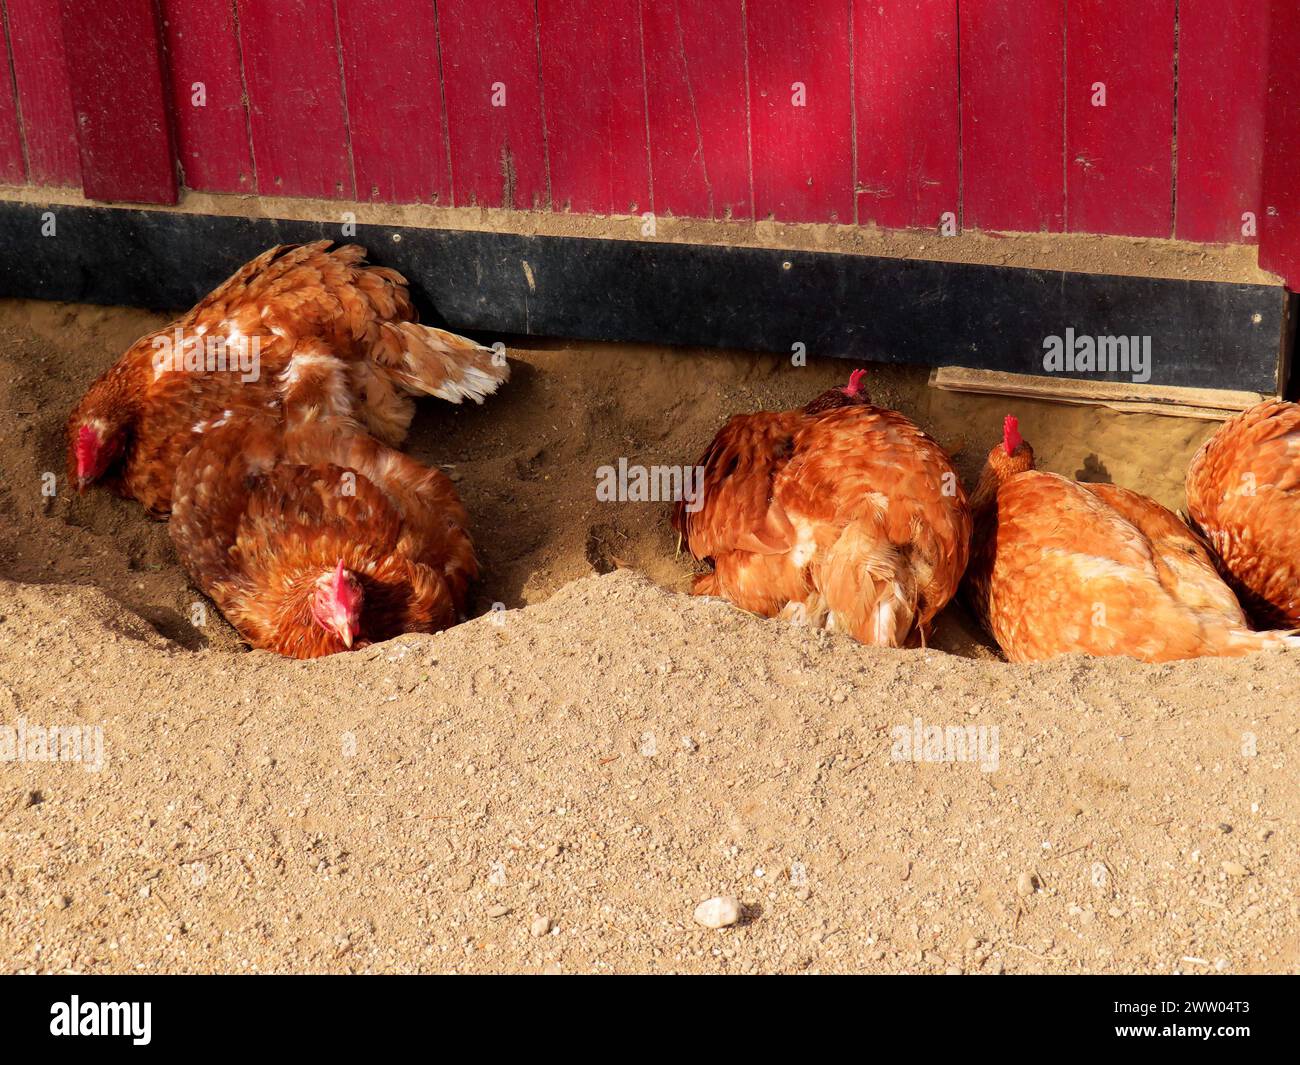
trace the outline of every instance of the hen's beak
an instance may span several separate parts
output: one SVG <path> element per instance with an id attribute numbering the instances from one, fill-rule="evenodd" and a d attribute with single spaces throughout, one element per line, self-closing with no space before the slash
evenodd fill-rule
<path id="1" fill-rule="evenodd" d="M 345 621 L 340 627 L 338 631 L 340 636 L 344 643 L 346 648 L 351 649 L 355 638 L 355 629 L 353 624 Z"/>
<path id="2" fill-rule="evenodd" d="M 85 476 L 78 476 L 76 482 L 76 486 L 78 494 L 83 494 L 89 482 L 89 478 Z"/>

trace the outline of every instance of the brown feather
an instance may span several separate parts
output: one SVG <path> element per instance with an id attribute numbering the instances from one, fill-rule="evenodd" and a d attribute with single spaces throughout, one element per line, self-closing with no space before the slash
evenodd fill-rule
<path id="1" fill-rule="evenodd" d="M 1034 661 L 1068 653 L 1130 656 L 1153 663 L 1209 655 L 1231 656 L 1290 645 L 1294 638 L 1282 633 L 1251 632 L 1236 598 L 1219 577 L 1205 547 L 1173 514 L 1146 496 L 1112 485 L 1079 484 L 1055 474 L 1036 471 L 1027 445 L 1008 458 L 1000 444 L 992 452 L 976 497 L 975 534 L 965 591 L 972 608 L 1010 661 Z"/>
<path id="2" fill-rule="evenodd" d="M 1185 477 L 1189 513 L 1212 547 L 1223 574 L 1258 625 L 1300 627 L 1300 406 L 1280 400 L 1261 403 L 1225 423 L 1197 452 Z"/>
<path id="3" fill-rule="evenodd" d="M 801 410 L 736 416 L 720 431 L 699 463 L 704 467 L 704 506 L 694 515 L 679 502 L 672 520 L 695 557 L 712 561 L 715 571 L 696 579 L 694 593 L 721 595 L 750 612 L 846 630 L 862 642 L 897 646 L 923 639 L 937 613 L 955 593 L 967 560 L 971 522 L 965 494 L 945 453 L 931 438 L 901 414 L 860 401 L 848 403 L 841 390 L 832 390 Z"/>
<path id="4" fill-rule="evenodd" d="M 417 324 L 403 277 L 396 271 L 364 265 L 364 249 L 351 245 L 330 249 L 330 241 L 272 248 L 244 266 L 175 323 L 136 342 L 89 390 L 68 419 L 69 478 L 75 477 L 75 441 L 80 427 L 93 420 L 116 435 L 117 461 L 108 481 L 118 490 L 139 500 L 152 514 L 167 515 L 177 466 L 194 442 L 195 425 L 219 419 L 225 411 L 269 410 L 281 401 L 277 382 L 292 358 L 310 343 L 365 371 L 350 377 L 352 408 L 371 432 L 394 447 L 404 438 L 413 411 L 412 394 L 435 394 L 457 403 L 467 396 L 479 402 L 508 377 L 508 369 L 473 341 Z M 154 372 L 155 339 L 172 337 L 178 328 L 183 337 L 228 337 L 233 330 L 260 343 L 260 375 L 246 383 L 236 373 Z"/>
<path id="5" fill-rule="evenodd" d="M 452 625 L 464 609 L 466 589 L 479 572 L 461 506 L 448 479 L 385 447 L 338 419 L 309 417 L 285 431 L 276 420 L 255 414 L 210 430 L 179 465 L 170 531 L 180 559 L 191 577 L 253 646 L 304 659 L 345 650 L 341 638 L 314 622 L 310 601 L 316 581 L 340 562 L 360 581 L 364 596 L 359 637 L 369 643 L 413 631 L 431 632 Z M 323 437 L 335 441 L 327 450 L 320 447 Z"/>

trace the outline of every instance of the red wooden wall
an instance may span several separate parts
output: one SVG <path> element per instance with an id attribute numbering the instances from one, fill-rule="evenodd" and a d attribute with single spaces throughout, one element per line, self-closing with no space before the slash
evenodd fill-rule
<path id="1" fill-rule="evenodd" d="M 1292 0 L 494 0 L 111 0 L 1 0 L 7 77 L 0 76 L 0 183 L 83 186 L 95 198 L 168 202 L 175 173 L 188 189 L 386 202 L 935 228 L 949 211 L 962 228 L 1132 235 L 1265 244 L 1263 256 L 1300 284 L 1300 206 L 1295 189 L 1300 97 L 1292 59 L 1300 32 Z"/>

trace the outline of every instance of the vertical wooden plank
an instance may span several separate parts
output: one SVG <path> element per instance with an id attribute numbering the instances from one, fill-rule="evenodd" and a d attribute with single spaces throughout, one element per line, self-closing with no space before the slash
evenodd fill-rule
<path id="1" fill-rule="evenodd" d="M 1147 0 L 1137 5 L 1128 0 L 1070 0 L 1067 6 L 1066 66 L 1066 226 L 1070 231 L 1141 236 L 1171 237 L 1173 227 L 1173 137 L 1175 0 Z"/>
<path id="2" fill-rule="evenodd" d="M 1300 65 L 1295 59 L 1300 40 L 1300 7 L 1291 0 L 1271 0 L 1267 69 L 1268 74 L 1266 106 L 1259 259 L 1261 266 L 1280 275 L 1292 291 L 1300 291 L 1300 180 L 1300 135 Z"/>
<path id="3" fill-rule="evenodd" d="M 8 18 L 4 6 L 4 0 L 0 0 L 0 77 L 0 184 L 23 184 L 26 178 L 26 169 L 23 154 L 22 138 L 12 71 L 12 60 L 8 42 Z"/>
<path id="4" fill-rule="evenodd" d="M 853 4 L 854 84 L 857 160 L 855 183 L 858 222 L 898 228 L 935 228 L 945 212 L 959 213 L 959 146 L 958 41 L 957 0 L 880 0 Z"/>
<path id="5" fill-rule="evenodd" d="M 549 154 L 553 205 L 556 209 L 609 214 L 637 213 L 653 210 L 646 127 L 645 96 L 638 0 L 538 0 L 545 125 Z"/>
<path id="6" fill-rule="evenodd" d="M 853 218 L 852 115 L 848 1 L 828 4 L 820 0 L 748 0 L 747 10 L 755 211 L 757 217 L 791 221 L 852 223 Z"/>
<path id="7" fill-rule="evenodd" d="M 244 61 L 258 190 L 261 194 L 354 199 L 355 191 L 332 0 L 238 0 L 239 35 Z M 375 48 L 383 48 L 387 42 L 376 37 Z"/>
<path id="8" fill-rule="evenodd" d="M 81 179 L 79 155 L 60 20 L 59 0 L 5 0 L 8 16 L 14 75 L 23 122 L 23 133 L 27 150 L 28 180 L 35 185 L 77 186 Z"/>
<path id="9" fill-rule="evenodd" d="M 229 193 L 254 191 L 254 177 L 234 0 L 161 0 L 172 108 L 185 187 L 198 190 Z"/>
<path id="10" fill-rule="evenodd" d="M 431 0 L 336 0 L 353 158 L 358 198 L 390 202 L 451 203 L 451 179 L 448 172 L 438 49 L 437 20 Z"/>
<path id="11" fill-rule="evenodd" d="M 535 7 L 533 0 L 496 0 L 488 5 L 479 0 L 439 0 L 438 11 L 451 163 L 457 205 L 535 209 L 549 206 Z"/>
<path id="12" fill-rule="evenodd" d="M 965 226 L 990 230 L 1061 231 L 1065 215 L 1063 114 L 1064 0 L 963 0 L 960 4 L 960 78 L 962 102 L 962 153 L 963 219 Z"/>
<path id="13" fill-rule="evenodd" d="M 1184 240 L 1229 243 L 1257 243 L 1258 235 L 1267 74 L 1265 33 L 1269 20 L 1269 0 L 1179 0 L 1176 236 Z M 1255 232 L 1243 232 L 1243 214 L 1254 214 Z"/>
<path id="14" fill-rule="evenodd" d="M 164 80 L 161 36 L 155 0 L 118 0 L 111 4 L 84 4 L 77 0 L 62 0 L 61 18 L 80 154 L 84 195 L 92 199 L 145 203 L 175 203 L 178 197 L 175 160 Z"/>
<path id="15" fill-rule="evenodd" d="M 640 0 L 644 29 L 651 164 L 655 179 L 655 206 L 657 213 L 706 218 L 752 218 L 749 164 L 749 147 L 744 16 L 741 0 Z"/>

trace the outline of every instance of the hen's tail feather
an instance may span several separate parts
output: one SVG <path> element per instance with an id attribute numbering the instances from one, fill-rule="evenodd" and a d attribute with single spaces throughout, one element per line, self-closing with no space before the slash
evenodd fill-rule
<path id="1" fill-rule="evenodd" d="M 459 405 L 467 397 L 480 404 L 510 377 L 509 365 L 496 351 L 469 339 L 438 328 L 411 322 L 387 323 L 386 329 L 397 331 L 394 339 L 401 352 L 400 364 L 387 367 L 393 378 L 412 394 L 428 394 Z"/>
<path id="2" fill-rule="evenodd" d="M 827 627 L 848 631 L 865 645 L 900 647 L 908 642 L 916 621 L 918 598 L 916 577 L 903 553 L 887 540 L 877 522 L 862 520 L 848 524 L 815 577 L 830 616 Z"/>
<path id="3" fill-rule="evenodd" d="M 1300 649 L 1300 632 L 1283 630 L 1272 630 L 1256 631 L 1241 629 L 1228 630 L 1222 645 L 1221 654 L 1229 656 L 1269 650 Z"/>

